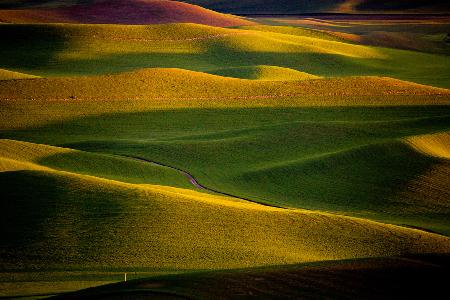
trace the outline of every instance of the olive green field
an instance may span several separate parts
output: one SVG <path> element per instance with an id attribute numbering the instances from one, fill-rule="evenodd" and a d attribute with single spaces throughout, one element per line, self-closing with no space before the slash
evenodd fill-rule
<path id="1" fill-rule="evenodd" d="M 208 15 L 207 21 L 195 22 L 186 10 L 181 21 L 111 24 L 86 24 L 65 15 L 74 2 L 54 2 L 27 10 L 28 1 L 18 1 L 13 12 L 0 8 L 0 234 L 0 298 L 111 299 L 227 299 L 245 298 L 368 299 L 413 297 L 443 290 L 450 268 L 450 44 L 444 39 L 450 30 L 450 19 L 443 17 L 401 19 L 322 16 L 314 17 L 287 16 L 237 17 L 188 6 L 196 13 Z M 42 22 L 44 8 L 63 20 L 59 23 Z M 171 1 L 135 1 L 139 6 Z M 89 1 L 74 6 L 89 7 Z"/>

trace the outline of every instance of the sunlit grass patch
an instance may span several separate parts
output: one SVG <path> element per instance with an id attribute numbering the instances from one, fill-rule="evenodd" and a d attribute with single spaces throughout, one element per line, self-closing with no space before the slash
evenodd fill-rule
<path id="1" fill-rule="evenodd" d="M 103 155 L 70 149 L 10 140 L 0 140 L 0 172 L 7 172 L 25 170 L 49 170 L 53 169 L 87 175 L 95 176 L 103 178 L 139 184 L 149 184 L 168 185 L 193 188 L 188 179 L 178 172 L 174 170 L 160 166 L 151 164 L 147 164 L 123 157 L 108 155 Z"/>
<path id="2" fill-rule="evenodd" d="M 31 75 L 18 72 L 10 71 L 11 70 L 0 69 L 0 80 L 22 79 L 33 78 L 37 78 L 38 76 Z"/>
<path id="3" fill-rule="evenodd" d="M 221 69 L 217 70 L 211 73 L 227 77 L 232 77 L 236 78 L 257 80 L 280 81 L 290 81 L 301 80 L 316 79 L 320 77 L 314 75 L 287 68 L 272 66 L 263 66 L 255 66 L 237 67 Z"/>
<path id="4" fill-rule="evenodd" d="M 430 135 L 416 136 L 410 137 L 405 140 L 410 144 L 416 149 L 421 152 L 428 155 L 439 157 L 439 158 L 450 159 L 450 132 L 446 132 L 440 133 Z"/>

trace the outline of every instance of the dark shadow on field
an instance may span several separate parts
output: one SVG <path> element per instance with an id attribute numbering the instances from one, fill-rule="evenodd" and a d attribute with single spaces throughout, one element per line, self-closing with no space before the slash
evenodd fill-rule
<path id="1" fill-rule="evenodd" d="M 249 130 L 279 125 L 286 125 L 297 122 L 327 124 L 352 127 L 367 124 L 378 129 L 371 136 L 376 138 L 376 133 L 380 131 L 384 132 L 383 137 L 395 138 L 402 136 L 424 134 L 449 129 L 450 106 L 406 106 L 362 107 L 319 107 L 285 108 L 197 108 L 165 109 L 126 113 L 107 113 L 98 115 L 88 116 L 48 124 L 28 129 L 4 131 L 0 132 L 0 138 L 8 138 L 54 145 L 66 145 L 79 142 L 105 140 L 120 140 L 124 142 L 138 140 L 145 142 L 205 136 L 212 134 Z M 395 130 L 391 129 L 395 124 Z"/>
<path id="2" fill-rule="evenodd" d="M 13 69 L 23 69 L 48 72 L 75 74 L 96 74 L 127 71 L 148 67 L 162 67 L 190 69 L 196 71 L 205 71 L 212 69 L 234 66 L 241 66 L 262 64 L 280 66 L 292 68 L 318 75 L 337 76 L 352 74 L 375 74 L 381 71 L 377 68 L 372 68 L 367 64 L 365 59 L 357 59 L 338 55 L 314 53 L 279 53 L 257 52 L 235 51 L 225 43 L 212 40 L 208 45 L 207 52 L 199 54 L 157 53 L 152 52 L 146 53 L 129 53 L 109 55 L 99 52 L 97 57 L 90 59 L 56 60 L 54 58 L 57 53 L 63 50 L 70 52 L 70 48 L 65 48 L 64 42 L 73 36 L 73 29 L 62 26 L 42 25 L 0 25 L 0 31 L 3 46 L 0 50 L 0 66 Z M 350 69 L 354 72 L 345 72 Z"/>
<path id="3" fill-rule="evenodd" d="M 443 203 L 441 207 L 430 208 L 423 203 L 411 203 L 397 194 L 411 181 L 444 162 L 437 159 L 420 154 L 396 139 L 412 135 L 418 135 L 450 130 L 450 107 L 417 106 L 413 107 L 285 108 L 221 109 L 187 109 L 115 114 L 87 117 L 28 130 L 3 132 L 1 137 L 62 146 L 88 151 L 136 156 L 162 163 L 189 171 L 204 185 L 217 190 L 257 201 L 282 206 L 337 211 L 378 220 L 421 227 L 446 234 L 450 232 L 448 218 L 448 203 Z M 417 207 L 403 212 L 397 207 Z"/>
<path id="4" fill-rule="evenodd" d="M 105 236 L 99 237 L 109 241 L 108 235 L 115 233 L 108 229 L 114 225 L 116 219 L 121 217 L 125 212 L 120 200 L 126 199 L 130 195 L 121 194 L 115 190 L 108 190 L 98 187 L 74 183 L 68 178 L 56 176 L 44 171 L 12 171 L 10 172 L 0 172 L 0 185 L 1 193 L 0 210 L 2 214 L 0 221 L 0 263 L 3 271 L 19 268 L 40 268 L 49 267 L 63 263 L 71 264 L 87 259 L 93 254 L 101 256 L 103 252 L 109 249 L 94 248 L 93 232 L 102 231 Z M 57 260 L 64 258 L 64 262 Z M 38 262 L 39 266 L 34 265 Z"/>
<path id="5" fill-rule="evenodd" d="M 53 47 L 53 51 L 49 52 L 35 47 L 36 51 L 29 47 L 18 53 L 11 49 L 1 51 L 0 67 L 29 71 L 42 76 L 59 74 L 76 76 L 97 75 L 130 71 L 145 68 L 178 68 L 209 73 L 208 72 L 223 68 L 262 65 L 285 67 L 315 75 L 327 77 L 346 76 L 386 76 L 408 81 L 440 87 L 448 87 L 447 61 L 445 57 L 434 56 L 432 60 L 425 54 L 417 52 L 418 57 L 414 57 L 408 60 L 403 57 L 392 56 L 385 59 L 377 58 L 359 58 L 340 55 L 317 53 L 251 52 L 229 50 L 225 47 L 213 46 L 206 53 L 198 54 L 162 53 L 130 53 L 110 55 L 105 55 L 101 53 L 92 53 L 94 58 L 84 59 L 80 58 L 53 60 L 54 54 L 61 50 L 64 46 L 62 41 L 59 46 Z"/>
<path id="6" fill-rule="evenodd" d="M 423 1 L 425 0 L 401 1 L 391 1 L 387 3 L 381 3 L 375 0 L 368 0 L 358 3 L 356 6 L 357 9 L 362 11 L 375 10 L 375 11 L 380 10 L 378 11 L 388 10 L 399 11 L 411 9 L 416 9 L 422 7 L 427 7 L 427 5 L 431 6 L 431 7 L 435 6 L 440 7 L 444 9 L 444 7 L 450 8 L 447 1 L 439 0 L 429 0 Z"/>
<path id="7" fill-rule="evenodd" d="M 258 65 L 270 65 L 289 68 L 319 76 L 382 75 L 386 72 L 386 62 L 379 59 L 352 58 L 339 55 L 314 53 L 295 53 L 245 52 L 223 51 L 223 47 L 216 50 L 211 50 L 204 54 L 146 53 L 109 55 L 94 59 L 83 60 L 79 59 L 67 62 L 59 66 L 54 66 L 57 71 L 64 71 L 69 70 L 75 74 L 81 74 L 90 73 L 95 74 L 130 71 L 142 68 L 179 68 L 195 71 L 206 72 L 222 68 Z"/>
<path id="8" fill-rule="evenodd" d="M 146 296 L 153 298 L 159 291 L 186 299 L 325 299 L 436 299 L 447 293 L 447 279 L 450 275 L 450 257 L 447 253 L 438 255 L 414 255 L 402 257 L 372 258 L 314 263 L 306 264 L 243 269 L 237 270 L 214 271 L 156 277 L 157 278 L 140 279 L 83 290 L 51 298 L 55 299 L 142 299 Z"/>
<path id="9" fill-rule="evenodd" d="M 276 199 L 285 206 L 330 211 L 336 211 L 351 215 L 364 217 L 401 225 L 408 224 L 425 228 L 445 234 L 450 234 L 450 223 L 448 219 L 450 212 L 450 203 L 444 199 L 449 199 L 448 182 L 434 182 L 434 186 L 428 188 L 430 193 L 424 198 L 418 199 L 404 193 L 409 190 L 418 187 L 409 185 L 414 181 L 424 176 L 431 170 L 441 168 L 443 177 L 450 175 L 446 170 L 450 169 L 450 164 L 446 161 L 421 154 L 401 142 L 389 142 L 353 148 L 349 150 L 311 158 L 302 159 L 242 172 L 239 176 L 234 177 L 235 188 L 261 199 Z M 433 189 L 441 190 L 440 196 L 432 193 Z M 265 185 L 271 188 L 264 189 Z"/>
<path id="10" fill-rule="evenodd" d="M 58 64 L 56 55 L 66 47 L 65 43 L 67 39 L 64 32 L 61 28 L 50 25 L 37 24 L 33 25 L 29 24 L 0 24 L 0 34 L 2 46 L 0 48 L 0 68 L 16 70 L 38 71 L 43 68 L 49 68 Z"/>
<path id="11" fill-rule="evenodd" d="M 90 50 L 93 58 L 85 59 L 76 58 L 72 59 L 57 59 L 57 54 L 63 51 L 76 54 L 84 49 L 75 48 L 71 49 L 69 43 L 76 35 L 80 27 L 72 27 L 68 25 L 23 24 L 1 24 L 0 29 L 0 35 L 2 39 L 2 46 L 0 50 L 0 67 L 8 69 L 27 70 L 44 74 L 70 74 L 74 75 L 99 74 L 128 71 L 143 68 L 157 67 L 182 68 L 197 71 L 206 71 L 226 67 L 256 65 L 260 64 L 287 67 L 318 75 L 337 76 L 381 73 L 381 68 L 370 66 L 374 61 L 364 59 L 352 58 L 339 55 L 315 53 L 281 53 L 237 51 L 225 41 L 213 40 L 203 43 L 207 46 L 204 53 L 163 53 L 153 52 L 143 53 L 127 52 L 129 45 L 123 44 L 123 54 L 106 55 L 99 48 L 98 53 Z M 84 43 L 88 50 L 90 41 L 86 39 Z"/>
<path id="12" fill-rule="evenodd" d="M 50 177 L 34 176 L 32 172 L 26 171 L 19 171 L 17 172 L 0 172 L 0 183 L 2 195 L 2 201 L 0 201 L 0 210 L 3 214 L 0 220 L 1 230 L 0 249 L 15 248 L 25 247 L 43 238 L 43 235 L 31 234 L 29 228 L 35 228 L 37 233 L 43 233 L 44 229 L 44 222 L 46 218 L 54 213 L 51 206 L 39 205 L 43 198 L 50 203 L 54 203 L 62 195 L 58 195 L 57 183 L 55 179 Z M 54 189 L 45 191 L 42 187 L 51 186 L 55 187 Z"/>

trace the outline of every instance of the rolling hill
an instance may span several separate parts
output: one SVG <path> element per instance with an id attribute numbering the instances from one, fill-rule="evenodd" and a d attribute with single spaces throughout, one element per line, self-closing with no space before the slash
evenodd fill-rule
<path id="1" fill-rule="evenodd" d="M 216 71 L 211 72 L 212 74 L 221 75 L 219 76 L 247 79 L 270 81 L 292 81 L 301 80 L 316 79 L 320 78 L 320 77 L 303 72 L 287 68 L 272 66 L 251 66 L 247 67 L 239 67 L 220 69 Z"/>
<path id="2" fill-rule="evenodd" d="M 232 29 L 193 24 L 172 24 L 141 26 L 137 25 L 115 25 L 41 24 L 30 25 L 16 24 L 1 24 L 0 31 L 5 45 L 0 50 L 0 66 L 4 69 L 45 77 L 95 75 L 124 72 L 145 68 L 179 68 L 195 71 L 215 73 L 222 69 L 249 67 L 256 67 L 262 65 L 287 68 L 321 77 L 358 76 L 372 75 L 390 77 L 440 87 L 449 88 L 449 56 L 360 45 L 340 40 L 332 40 L 329 34 L 309 30 L 281 29 L 256 26 L 254 31 L 250 25 L 240 29 Z"/>
<path id="3" fill-rule="evenodd" d="M 1 160 L 1 182 L 6 201 L 2 201 L 2 233 L 1 262 L 3 271 L 21 268 L 47 270 L 58 268 L 71 269 L 94 269 L 106 265 L 110 268 L 186 269 L 227 268 L 373 256 L 385 256 L 420 253 L 442 253 L 450 251 L 450 240 L 445 237 L 416 230 L 320 212 L 282 209 L 259 205 L 238 199 L 211 195 L 172 187 L 143 184 L 133 184 L 44 167 L 35 163 L 36 157 L 54 156 L 55 151 L 64 152 L 68 150 L 9 141 L 2 141 Z M 16 148 L 25 148 L 33 151 L 17 154 Z"/>
<path id="4" fill-rule="evenodd" d="M 0 22 L 9 23 L 57 23 L 108 24 L 150 24 L 173 23 L 194 23 L 225 27 L 230 26 L 248 25 L 253 23 L 235 16 L 222 14 L 193 5 L 188 4 L 175 1 L 159 0 L 118 0 L 112 1 L 98 0 L 91 2 L 60 7 L 8 9 L 0 10 Z"/>
<path id="5" fill-rule="evenodd" d="M 407 141 L 409 143 L 417 150 L 427 155 L 445 159 L 450 159 L 450 150 L 447 146 L 450 142 L 450 132 L 443 132 L 445 133 L 440 133 L 432 135 L 418 136 L 408 138 Z"/>
<path id="6" fill-rule="evenodd" d="M 0 80 L 20 79 L 31 78 L 37 78 L 38 76 L 31 75 L 17 72 L 1 69 L 0 70 Z"/>
<path id="7" fill-rule="evenodd" d="M 281 75 L 277 75 L 273 70 L 279 71 L 279 68 L 269 68 L 268 74 L 263 76 L 275 76 L 266 80 L 253 81 L 223 77 L 209 74 L 178 69 L 161 69 L 155 68 L 113 75 L 85 77 L 40 78 L 24 80 L 0 82 L 0 100 L 6 101 L 29 100 L 123 100 L 127 99 L 165 101 L 181 99 L 179 106 L 190 106 L 189 102 L 196 99 L 213 100 L 209 102 L 205 101 L 204 106 L 214 106 L 214 99 L 242 99 L 239 106 L 252 106 L 253 99 L 293 98 L 307 96 L 361 97 L 361 103 L 367 104 L 364 97 L 373 96 L 387 96 L 385 102 L 388 103 L 389 96 L 435 96 L 435 104 L 447 104 L 450 97 L 450 90 L 437 88 L 384 77 L 353 77 L 317 79 L 313 76 L 291 70 L 281 69 Z M 283 76 L 284 72 L 290 72 L 288 76 L 292 74 L 301 75 L 300 80 L 293 78 L 279 80 L 279 76 Z M 402 100 L 398 104 L 422 104 L 414 99 L 421 99 L 412 97 L 410 101 Z M 189 86 L 182 84 L 189 80 Z M 329 106 L 335 101 L 330 99 Z M 175 101 L 174 106 L 178 106 Z"/>
<path id="8" fill-rule="evenodd" d="M 127 272 L 130 279 L 143 279 L 60 296 L 64 297 L 171 297 L 200 298 L 253 297 L 382 298 L 395 295 L 427 296 L 446 287 L 450 246 L 450 58 L 447 44 L 443 40 L 448 31 L 448 17 L 364 15 L 328 15 L 321 18 L 268 16 L 249 19 L 218 13 L 194 5 L 173 1 L 139 0 L 94 0 L 68 1 L 0 0 L 0 199 L 0 297 L 42 297 L 122 280 Z M 390 12 L 424 12 L 444 6 L 438 1 L 301 1 L 223 1 L 197 1 L 226 11 L 236 9 L 243 12 L 260 5 L 255 13 L 286 11 L 347 12 L 377 12 L 385 7 Z"/>
<path id="9" fill-rule="evenodd" d="M 296 71 L 281 69 L 281 74 L 275 76 L 273 72 L 265 75 L 267 80 L 252 80 L 231 78 L 177 69 L 146 69 L 138 71 L 111 75 L 76 77 L 55 77 L 0 81 L 0 101 L 2 105 L 0 126 L 1 130 L 9 130 L 37 126 L 52 122 L 105 114 L 143 112 L 163 109 L 226 108 L 286 107 L 343 106 L 389 106 L 422 105 L 448 105 L 450 101 L 449 90 L 430 87 L 383 77 L 356 77 L 290 80 L 284 81 L 278 77 Z M 27 111 L 27 118 L 23 118 L 23 111 Z M 241 69 L 232 71 L 239 71 L 240 77 L 243 73 Z M 271 71 L 275 68 L 264 68 Z"/>
<path id="10" fill-rule="evenodd" d="M 102 155 L 58 147 L 54 147 L 45 145 L 38 145 L 10 140 L 0 140 L 0 154 L 2 158 L 0 165 L 0 172 L 28 170 L 38 170 L 47 171 L 52 170 L 69 171 L 78 174 L 101 177 L 107 179 L 120 181 L 128 183 L 142 184 L 146 183 L 158 185 L 169 185 L 182 188 L 192 187 L 187 178 L 181 175 L 177 171 L 161 166 L 153 164 L 145 164 L 141 162 L 127 158 L 116 156 L 106 155 Z"/>
<path id="11" fill-rule="evenodd" d="M 256 201 L 286 207 L 305 208 L 330 211 L 391 223 L 419 227 L 445 234 L 449 233 L 447 192 L 448 160 L 420 149 L 409 140 L 420 140 L 421 148 L 430 147 L 441 153 L 448 142 L 426 135 L 450 130 L 448 105 L 423 106 L 399 105 L 399 101 L 389 108 L 384 101 L 380 106 L 371 106 L 361 102 L 359 106 L 336 106 L 336 101 L 347 100 L 336 96 L 324 96 L 328 102 L 320 108 L 291 99 L 289 108 L 280 101 L 248 103 L 248 98 L 238 98 L 227 103 L 220 98 L 215 102 L 208 98 L 208 107 L 201 98 L 197 102 L 184 100 L 107 100 L 103 99 L 79 100 L 4 100 L 2 113 L 9 118 L 2 123 L 1 137 L 68 147 L 87 151 L 135 156 L 183 169 L 193 174 L 200 183 L 217 190 Z M 418 95 L 406 94 L 402 99 L 425 99 Z M 206 75 L 227 82 L 242 81 Z M 266 83 L 266 81 L 243 80 L 250 83 Z M 303 99 L 310 102 L 319 96 Z M 29 78 L 14 82 L 29 82 Z M 201 81 L 205 74 L 198 74 Z M 375 96 L 364 98 L 373 100 Z"/>
<path id="12" fill-rule="evenodd" d="M 412 13 L 427 13 L 434 12 L 441 13 L 449 10 L 450 6 L 446 1 L 440 0 L 434 0 L 430 1 L 422 0 L 416 0 L 412 1 L 408 0 L 384 1 L 376 0 L 322 0 L 314 1 L 302 0 L 298 1 L 288 0 L 254 0 L 234 1 L 212 0 L 187 0 L 183 2 L 193 3 L 219 11 L 228 12 L 239 14 L 294 14 L 317 13 L 324 13 L 328 12 L 337 13 L 403 13 L 407 12 Z"/>

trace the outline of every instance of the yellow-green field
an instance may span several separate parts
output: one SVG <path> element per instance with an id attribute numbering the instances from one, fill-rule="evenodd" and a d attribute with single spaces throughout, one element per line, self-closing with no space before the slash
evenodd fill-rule
<path id="1" fill-rule="evenodd" d="M 450 57 L 435 39 L 431 51 L 363 42 L 368 24 L 292 18 L 264 18 L 249 26 L 226 28 L 195 24 L 130 25 L 42 24 L 0 24 L 2 43 L 0 50 L 0 182 L 1 193 L 0 296 L 25 296 L 42 297 L 122 280 L 125 272 L 132 279 L 151 277 L 133 283 L 91 290 L 99 293 L 122 290 L 147 293 L 174 293 L 188 297 L 211 298 L 227 296 L 220 280 L 245 282 L 247 289 L 230 284 L 229 294 L 256 290 L 276 297 L 276 276 L 281 286 L 297 286 L 310 295 L 339 298 L 353 290 L 366 296 L 367 288 L 346 284 L 340 292 L 331 288 L 341 270 L 351 281 L 356 280 L 355 270 L 362 270 L 364 287 L 378 274 L 389 288 L 389 274 L 408 274 L 409 268 L 437 274 L 432 261 L 448 270 L 445 262 L 450 251 Z M 259 287 L 254 278 L 264 277 L 270 282 L 267 289 Z M 216 286 L 217 293 L 196 289 L 195 285 Z M 287 297 L 300 295 L 291 288 L 279 293 Z M 420 36 L 433 38 L 429 27 Z M 436 27 L 436 37 L 445 27 Z"/>
<path id="2" fill-rule="evenodd" d="M 52 160 L 55 155 L 67 153 L 83 156 L 82 152 L 13 141 L 1 140 L 1 164 L 2 189 L 6 196 L 1 209 L 5 214 L 2 220 L 6 235 L 2 250 L 2 266 L 7 270 L 95 270 L 107 265 L 107 269 L 131 272 L 135 269 L 162 270 L 237 268 L 363 257 L 375 257 L 422 253 L 447 253 L 450 249 L 449 238 L 422 231 L 316 211 L 276 208 L 250 203 L 246 201 L 165 186 L 145 184 L 132 184 L 91 175 L 84 175 L 64 170 L 64 166 L 70 167 L 70 157 L 60 160 L 62 167 L 57 170 L 38 163 Z M 77 160 L 79 169 L 92 169 L 91 174 L 97 173 L 90 160 L 83 164 L 83 158 Z M 147 173 L 148 181 L 158 180 L 161 174 L 152 175 Z"/>
<path id="3" fill-rule="evenodd" d="M 363 45 L 340 39 L 334 40 L 321 31 L 300 31 L 295 28 L 282 30 L 265 26 L 248 26 L 240 28 L 221 28 L 195 24 L 142 25 L 102 25 L 44 24 L 35 25 L 17 24 L 0 24 L 0 30 L 5 46 L 0 49 L 0 65 L 7 69 L 42 76 L 51 76 L 101 74 L 129 71 L 144 68 L 167 67 L 214 73 L 223 68 L 264 65 L 288 68 L 318 76 L 356 76 L 371 75 L 393 77 L 398 79 L 440 87 L 449 88 L 449 60 L 448 55 Z"/>
<path id="4" fill-rule="evenodd" d="M 101 114 L 142 112 L 165 109 L 206 108 L 300 107 L 331 106 L 395 106 L 418 105 L 448 105 L 450 101 L 450 92 L 446 89 L 431 87 L 384 77 L 355 77 L 312 79 L 305 80 L 305 74 L 293 73 L 303 78 L 284 80 L 279 78 L 296 71 L 282 70 L 264 67 L 260 80 L 237 79 L 178 69 L 147 69 L 123 74 L 81 77 L 42 78 L 23 80 L 10 80 L 0 81 L 0 98 L 3 108 L 0 112 L 0 129 L 15 129 L 46 124 L 51 122 Z M 189 85 L 183 84 L 188 79 Z M 25 110 L 27 117 L 22 117 Z M 237 71 L 229 69 L 232 73 Z"/>

